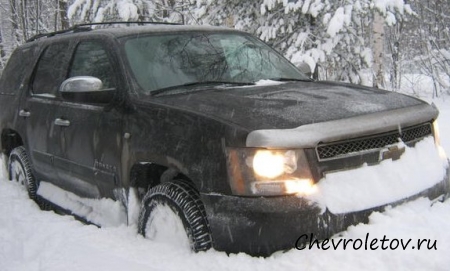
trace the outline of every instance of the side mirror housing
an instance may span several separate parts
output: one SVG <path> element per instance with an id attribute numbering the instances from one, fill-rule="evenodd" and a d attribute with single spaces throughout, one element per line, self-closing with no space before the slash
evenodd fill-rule
<path id="1" fill-rule="evenodd" d="M 63 98 L 70 101 L 82 102 L 91 103 L 108 103 L 112 100 L 114 93 L 115 89 L 104 89 L 102 81 L 98 78 L 90 76 L 76 76 L 67 79 L 62 83 L 59 90 Z"/>
<path id="2" fill-rule="evenodd" d="M 295 66 L 302 72 L 302 73 L 306 75 L 310 78 L 312 77 L 312 71 L 310 67 L 307 63 L 303 62 L 300 63 Z"/>

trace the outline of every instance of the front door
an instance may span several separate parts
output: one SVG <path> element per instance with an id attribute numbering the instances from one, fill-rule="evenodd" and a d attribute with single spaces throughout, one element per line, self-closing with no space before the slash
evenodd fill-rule
<path id="1" fill-rule="evenodd" d="M 114 198 L 114 189 L 118 187 L 122 139 L 123 119 L 121 113 L 109 105 L 71 100 L 64 100 L 59 111 L 60 119 L 65 126 L 61 131 L 61 138 L 60 143 L 62 156 L 55 163 L 55 167 L 61 168 L 58 172 L 60 178 L 70 186 L 69 190 L 76 192 L 80 197 L 97 198 L 103 197 Z M 105 89 L 117 89 L 117 75 L 113 67 L 112 57 L 108 53 L 101 41 L 86 40 L 79 43 L 76 47 L 68 72 L 67 78 L 78 76 L 92 76 L 100 79 Z"/>
<path id="2" fill-rule="evenodd" d="M 60 133 L 61 127 L 55 124 L 61 101 L 58 90 L 66 72 L 69 58 L 67 53 L 69 46 L 69 42 L 53 43 L 45 48 L 42 52 L 34 71 L 30 85 L 29 83 L 30 91 L 23 103 L 21 104 L 19 114 L 24 119 L 25 123 L 29 149 L 31 158 L 33 162 L 33 166 L 36 171 L 38 179 L 49 181 L 55 184 L 59 182 L 56 170 L 53 165 L 54 156 L 60 156 Z"/>

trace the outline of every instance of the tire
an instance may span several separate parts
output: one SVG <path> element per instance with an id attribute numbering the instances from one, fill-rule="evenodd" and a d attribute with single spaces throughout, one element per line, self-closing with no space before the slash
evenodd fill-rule
<path id="1" fill-rule="evenodd" d="M 27 190 L 28 194 L 31 199 L 36 200 L 37 196 L 36 194 L 37 190 L 37 184 L 34 176 L 32 173 L 32 169 L 25 149 L 22 145 L 12 150 L 9 157 L 8 164 L 8 168 L 9 178 L 11 181 L 15 181 L 22 185 Z"/>
<path id="2" fill-rule="evenodd" d="M 147 192 L 142 202 L 138 225 L 139 233 L 148 238 L 153 239 L 153 234 L 158 234 L 158 221 L 160 215 L 164 219 L 168 217 L 167 213 L 161 214 L 160 210 L 165 208 L 171 211 L 171 214 L 180 220 L 189 244 L 190 249 L 196 252 L 201 251 L 206 251 L 212 247 L 212 239 L 204 207 L 199 197 L 198 191 L 190 184 L 181 180 L 177 180 L 169 182 L 163 183 L 154 187 Z M 159 227 L 166 227 L 166 223 Z M 154 230 L 156 227 L 156 233 Z"/>
<path id="3" fill-rule="evenodd" d="M 7 163 L 7 168 L 9 176 L 9 181 L 15 181 L 22 185 L 28 193 L 30 199 L 34 200 L 40 208 L 41 210 L 48 211 L 53 210 L 53 207 L 51 203 L 47 201 L 37 194 L 38 184 L 32 172 L 31 164 L 30 164 L 25 148 L 22 146 L 14 148 L 10 154 L 9 159 Z"/>

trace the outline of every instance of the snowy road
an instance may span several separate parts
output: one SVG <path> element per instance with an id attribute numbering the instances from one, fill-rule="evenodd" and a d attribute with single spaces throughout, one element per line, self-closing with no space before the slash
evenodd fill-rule
<path id="1" fill-rule="evenodd" d="M 341 245 L 338 250 L 306 249 L 300 251 L 294 249 L 286 253 L 279 253 L 267 258 L 253 258 L 243 254 L 228 256 L 224 253 L 213 251 L 203 253 L 193 254 L 180 248 L 148 241 L 137 235 L 135 228 L 125 226 L 100 229 L 94 226 L 86 226 L 70 217 L 41 211 L 18 186 L 5 180 L 6 171 L 2 167 L 0 174 L 0 271 L 20 270 L 29 271 L 40 270 L 44 271 L 103 270 L 113 271 L 118 270 L 138 271 L 143 270 L 333 270 L 450 270 L 450 200 L 432 205 L 428 199 L 421 199 L 389 210 L 383 214 L 377 213 L 372 214 L 369 224 L 350 227 L 344 234 L 344 240 L 353 239 L 345 251 Z M 440 122 L 442 145 L 450 155 L 450 101 L 436 101 L 441 111 Z M 364 245 L 359 249 L 352 249 L 357 239 L 365 240 L 367 235 L 371 241 L 377 238 L 377 250 L 365 249 Z M 403 249 L 401 243 L 408 243 L 408 248 Z M 421 250 L 417 249 L 420 242 Z"/>

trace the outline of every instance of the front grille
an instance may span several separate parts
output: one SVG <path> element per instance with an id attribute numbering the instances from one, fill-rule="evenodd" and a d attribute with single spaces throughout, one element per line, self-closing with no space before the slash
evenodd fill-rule
<path id="1" fill-rule="evenodd" d="M 359 153 L 372 150 L 380 149 L 399 142 L 399 138 L 406 143 L 416 141 L 432 134 L 431 123 L 426 123 L 422 125 L 406 128 L 400 131 L 394 131 L 387 133 L 369 137 L 360 138 L 352 140 L 318 145 L 316 149 L 319 160 L 336 159 L 345 156 L 357 155 Z"/>

